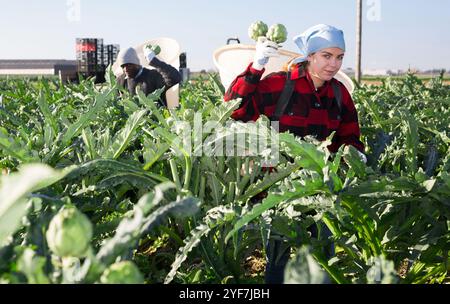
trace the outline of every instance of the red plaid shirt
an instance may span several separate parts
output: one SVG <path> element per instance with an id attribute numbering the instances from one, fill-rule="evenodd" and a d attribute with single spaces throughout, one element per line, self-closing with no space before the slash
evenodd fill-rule
<path id="1" fill-rule="evenodd" d="M 296 81 L 293 93 L 284 113 L 280 118 L 279 125 L 279 132 L 289 131 L 301 137 L 312 135 L 323 142 L 332 132 L 336 131 L 332 144 L 327 148 L 332 152 L 336 152 L 341 145 L 352 145 L 363 153 L 364 146 L 360 139 L 360 131 L 356 109 L 349 93 L 343 84 L 334 78 L 326 83 L 316 91 L 309 73 L 302 68 L 296 67 L 291 73 L 291 79 Z M 275 111 L 277 102 L 283 90 L 286 80 L 287 72 L 280 72 L 271 74 L 261 80 L 264 70 L 259 71 L 252 68 L 252 63 L 247 69 L 232 82 L 224 97 L 225 101 L 242 98 L 242 102 L 239 108 L 234 111 L 231 118 L 244 121 L 256 121 L 261 114 L 271 117 Z M 338 82 L 342 95 L 342 107 L 340 111 L 330 81 Z"/>

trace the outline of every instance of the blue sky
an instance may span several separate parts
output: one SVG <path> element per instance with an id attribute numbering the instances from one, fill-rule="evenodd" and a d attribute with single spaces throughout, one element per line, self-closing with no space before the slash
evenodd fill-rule
<path id="1" fill-rule="evenodd" d="M 193 71 L 213 68 L 212 52 L 223 45 L 229 37 L 239 37 L 242 43 L 253 43 L 247 35 L 247 28 L 254 20 L 262 20 L 268 24 L 283 23 L 288 29 L 288 41 L 284 45 L 285 49 L 296 51 L 292 38 L 311 26 L 322 22 L 343 29 L 346 37 L 347 49 L 343 67 L 354 67 L 355 57 L 355 0 L 288 1 L 242 0 L 213 1 L 209 0 L 155 1 L 79 0 L 81 11 L 78 22 L 68 18 L 73 7 L 68 4 L 76 0 L 0 0 L 0 59 L 75 59 L 75 37 L 93 37 L 103 38 L 105 43 L 118 43 L 122 48 L 135 45 L 149 39 L 166 36 L 176 39 L 187 53 L 188 65 Z M 443 68 L 450 69 L 450 0 L 363 0 L 363 69 L 381 68 L 406 69 L 410 66 L 418 69 Z"/>

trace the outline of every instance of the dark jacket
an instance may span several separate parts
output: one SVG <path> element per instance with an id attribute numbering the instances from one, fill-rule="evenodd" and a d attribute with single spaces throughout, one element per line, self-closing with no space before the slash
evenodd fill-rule
<path id="1" fill-rule="evenodd" d="M 130 92 L 130 94 L 135 95 L 136 91 L 136 87 L 139 87 L 144 93 L 146 95 L 150 94 L 156 90 L 165 87 L 165 89 L 160 99 L 160 105 L 167 106 L 167 103 L 165 94 L 168 89 L 181 81 L 181 76 L 177 69 L 170 65 L 156 58 L 151 61 L 151 66 L 155 68 L 151 70 L 144 67 L 142 73 L 134 79 L 130 78 L 125 79 L 126 75 L 124 73 L 119 76 L 117 80 L 119 84 Z"/>

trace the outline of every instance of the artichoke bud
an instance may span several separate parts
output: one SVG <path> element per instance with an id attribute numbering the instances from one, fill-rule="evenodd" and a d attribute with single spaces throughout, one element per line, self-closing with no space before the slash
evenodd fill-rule
<path id="1" fill-rule="evenodd" d="M 248 33 L 249 37 L 255 41 L 258 41 L 258 38 L 266 36 L 267 30 L 268 32 L 268 27 L 264 22 L 260 21 L 256 21 L 249 26 Z"/>
<path id="2" fill-rule="evenodd" d="M 47 242 L 49 247 L 53 253 L 61 257 L 82 257 L 86 255 L 93 233 L 92 225 L 87 216 L 74 207 L 69 207 L 65 206 L 54 216 L 50 222 L 46 235 Z"/>
<path id="3" fill-rule="evenodd" d="M 153 45 L 149 44 L 145 46 L 147 47 L 146 48 L 155 53 L 155 55 L 158 55 L 161 51 L 161 50 L 160 46 L 156 45 Z"/>
<path id="4" fill-rule="evenodd" d="M 266 36 L 268 39 L 278 44 L 280 43 L 284 43 L 287 39 L 287 30 L 285 26 L 281 24 L 273 24 L 269 29 Z"/>
<path id="5" fill-rule="evenodd" d="M 104 271 L 100 279 L 100 283 L 105 284 L 143 284 L 144 280 L 143 276 L 137 267 L 133 262 L 129 261 L 121 261 L 113 264 L 108 268 Z"/>

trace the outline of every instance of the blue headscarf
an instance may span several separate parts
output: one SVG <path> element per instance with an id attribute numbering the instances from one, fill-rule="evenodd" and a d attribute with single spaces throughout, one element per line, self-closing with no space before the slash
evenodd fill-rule
<path id="1" fill-rule="evenodd" d="M 331 26 L 323 24 L 318 24 L 308 29 L 300 35 L 294 37 L 294 43 L 299 47 L 301 56 L 295 59 L 293 63 L 298 63 L 306 61 L 309 55 L 326 48 L 331 48 L 336 47 L 341 49 L 345 52 L 345 44 L 343 31 Z"/>

